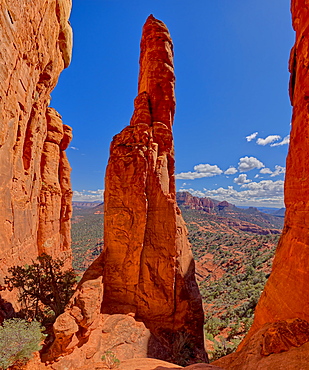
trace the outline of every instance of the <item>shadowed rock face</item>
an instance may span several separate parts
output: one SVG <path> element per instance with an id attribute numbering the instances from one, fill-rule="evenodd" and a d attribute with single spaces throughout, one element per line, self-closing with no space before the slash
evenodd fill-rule
<path id="1" fill-rule="evenodd" d="M 194 361 L 207 360 L 203 342 L 203 314 L 201 297 L 195 279 L 193 258 L 187 238 L 187 231 L 179 209 L 176 204 L 176 196 L 174 174 L 174 154 L 172 128 L 175 107 L 172 41 L 165 25 L 150 15 L 144 26 L 141 43 L 140 71 L 138 93 L 134 103 L 135 109 L 129 126 L 113 138 L 110 150 L 110 157 L 106 172 L 104 204 L 104 250 L 101 255 L 87 270 L 65 313 L 58 318 L 54 326 L 56 339 L 46 358 L 52 360 L 64 354 L 68 355 L 59 361 L 59 365 L 74 369 L 74 361 L 90 366 L 91 361 L 96 361 L 107 350 L 112 349 L 120 360 L 146 356 L 172 360 L 180 357 L 180 351 L 186 350 Z M 124 344 L 117 330 L 111 330 L 109 336 L 104 332 L 100 340 L 96 333 L 104 324 L 107 317 L 120 317 L 127 322 L 134 334 L 128 348 L 124 350 Z M 95 355 L 87 356 L 88 347 L 96 348 Z"/>
<path id="2" fill-rule="evenodd" d="M 71 264 L 70 236 L 71 197 L 72 193 L 70 183 L 70 168 L 65 152 L 71 137 L 71 128 L 62 124 L 61 117 L 54 109 L 48 108 L 51 92 L 57 83 L 60 72 L 69 64 L 72 46 L 72 31 L 68 22 L 71 6 L 71 0 L 44 1 L 40 0 L 32 1 L 24 0 L 16 1 L 0 1 L 0 22 L 1 26 L 0 75 L 1 80 L 0 89 L 0 190 L 0 278 L 6 275 L 8 266 L 23 265 L 45 252 L 55 257 L 68 257 L 67 265 Z"/>

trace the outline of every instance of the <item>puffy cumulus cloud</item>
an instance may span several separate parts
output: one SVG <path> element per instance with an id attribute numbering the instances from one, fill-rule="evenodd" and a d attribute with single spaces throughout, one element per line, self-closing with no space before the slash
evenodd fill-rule
<path id="1" fill-rule="evenodd" d="M 281 139 L 281 136 L 277 135 L 271 135 L 267 136 L 264 140 L 263 138 L 258 138 L 256 142 L 259 146 L 260 145 L 264 146 L 272 143 Z"/>
<path id="2" fill-rule="evenodd" d="M 103 197 L 104 191 L 103 189 L 100 189 L 96 190 L 87 190 L 77 191 L 73 191 L 73 201 L 92 202 L 103 202 Z"/>
<path id="3" fill-rule="evenodd" d="M 233 204 L 246 206 L 283 207 L 283 191 L 284 181 L 263 180 L 259 182 L 252 182 L 241 185 L 242 190 L 238 191 L 232 186 L 228 186 L 227 188 L 220 187 L 212 190 L 206 189 L 202 191 L 191 189 L 184 189 L 181 191 L 187 191 L 196 196 L 203 197 L 209 197 L 216 200 L 221 201 L 225 200 Z"/>
<path id="4" fill-rule="evenodd" d="M 215 176 L 216 175 L 220 175 L 223 171 L 216 165 L 204 164 L 201 164 L 194 166 L 194 170 L 200 173 L 204 173 L 209 175 L 207 177 Z"/>
<path id="5" fill-rule="evenodd" d="M 270 145 L 272 147 L 285 145 L 289 144 L 290 140 L 290 135 L 287 135 L 282 141 L 278 143 L 274 143 Z"/>
<path id="6" fill-rule="evenodd" d="M 246 156 L 239 159 L 238 168 L 240 172 L 246 172 L 256 168 L 261 169 L 259 168 L 265 167 L 263 163 L 256 158 L 254 157 L 250 157 Z"/>
<path id="7" fill-rule="evenodd" d="M 258 134 L 258 132 L 255 132 L 250 135 L 246 136 L 246 140 L 249 142 L 255 139 Z"/>
<path id="8" fill-rule="evenodd" d="M 251 180 L 247 178 L 247 174 L 240 174 L 236 179 L 235 177 L 233 181 L 237 184 L 239 185 L 251 182 L 253 180 Z"/>
<path id="9" fill-rule="evenodd" d="M 272 174 L 272 171 L 268 168 L 262 168 L 260 171 L 261 174 Z"/>
<path id="10" fill-rule="evenodd" d="M 276 165 L 275 164 L 275 169 L 276 170 L 272 171 L 268 168 L 262 168 L 260 171 L 261 174 L 269 174 L 271 178 L 279 175 L 281 174 L 285 174 L 286 170 L 286 168 L 282 166 Z"/>
<path id="11" fill-rule="evenodd" d="M 274 195 L 272 196 L 281 195 L 283 192 L 284 181 L 282 180 L 275 181 L 269 180 L 263 180 L 259 182 L 251 182 L 247 184 L 244 184 L 240 187 L 250 189 L 247 191 L 252 191 L 251 196 L 258 197 L 269 195 Z"/>
<path id="12" fill-rule="evenodd" d="M 200 164 L 195 166 L 194 167 L 194 172 L 188 171 L 190 172 L 184 172 L 177 174 L 176 175 L 176 179 L 181 179 L 188 180 L 186 179 L 192 180 L 198 178 L 211 177 L 222 174 L 223 171 L 216 165 L 204 164 Z"/>
<path id="13" fill-rule="evenodd" d="M 230 167 L 223 173 L 226 175 L 233 175 L 239 171 L 234 167 Z"/>

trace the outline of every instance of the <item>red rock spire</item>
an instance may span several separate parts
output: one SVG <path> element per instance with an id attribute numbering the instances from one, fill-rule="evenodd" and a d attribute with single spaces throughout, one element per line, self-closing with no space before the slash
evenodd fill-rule
<path id="1" fill-rule="evenodd" d="M 172 128 L 175 110 L 175 98 L 174 89 L 175 81 L 173 61 L 173 44 L 167 28 L 164 23 L 154 18 L 151 14 L 144 25 L 140 47 L 140 69 L 138 87 L 138 93 L 147 92 L 150 98 L 150 109 L 153 122 L 163 122 L 168 128 Z"/>
<path id="2" fill-rule="evenodd" d="M 151 15 L 145 23 L 142 33 L 138 95 L 135 101 L 135 109 L 129 126 L 113 138 L 108 166 L 106 171 L 104 233 L 105 248 L 104 255 L 104 284 L 105 288 L 102 308 L 105 313 L 123 313 L 134 312 L 137 318 L 143 321 L 162 343 L 165 339 L 163 333 L 171 339 L 178 331 L 192 336 L 196 353 L 204 359 L 202 325 L 203 327 L 203 314 L 200 296 L 194 275 L 194 263 L 187 237 L 187 232 L 175 199 L 174 158 L 172 127 L 175 108 L 173 56 L 173 45 L 168 31 L 165 25 Z"/>
<path id="3" fill-rule="evenodd" d="M 126 331 L 131 330 L 137 342 L 144 345 L 141 357 L 146 356 L 176 361 L 172 356 L 174 343 L 185 340 L 190 343 L 190 361 L 207 360 L 203 342 L 203 324 L 204 320 L 201 297 L 195 279 L 193 258 L 187 238 L 187 231 L 175 198 L 174 159 L 173 136 L 171 130 L 175 108 L 172 42 L 166 26 L 151 15 L 144 26 L 141 44 L 140 70 L 138 95 L 134 103 L 135 109 L 129 125 L 113 138 L 110 149 L 110 157 L 106 171 L 104 201 L 104 250 L 98 260 L 87 270 L 72 301 L 71 306 L 54 325 L 56 340 L 51 349 L 50 358 L 69 351 L 75 346 L 80 346 L 87 341 L 83 338 L 78 340 L 79 333 L 87 333 L 87 340 L 92 349 L 96 346 L 91 344 L 96 340 L 95 328 L 100 328 L 101 313 L 119 318 L 127 314 L 133 322 L 132 315 L 138 321 Z M 136 336 L 136 325 L 140 327 L 142 321 L 147 327 L 150 337 L 145 346 L 145 338 Z M 96 352 L 97 356 L 105 349 L 101 346 Z M 98 298 L 102 313 L 98 312 Z M 99 282 L 103 274 L 103 287 Z"/>

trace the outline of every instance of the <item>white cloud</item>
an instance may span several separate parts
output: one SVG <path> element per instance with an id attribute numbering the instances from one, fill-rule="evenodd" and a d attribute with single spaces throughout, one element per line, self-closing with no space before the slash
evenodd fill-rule
<path id="1" fill-rule="evenodd" d="M 73 201 L 93 202 L 98 201 L 103 202 L 103 197 L 104 191 L 103 189 L 99 189 L 97 190 L 87 190 L 77 191 L 73 191 Z"/>
<path id="2" fill-rule="evenodd" d="M 287 135 L 281 142 L 272 144 L 269 146 L 273 147 L 276 146 L 280 146 L 284 145 L 289 144 L 290 140 L 290 135 Z"/>
<path id="3" fill-rule="evenodd" d="M 281 139 L 281 136 L 277 135 L 271 135 L 267 136 L 264 140 L 263 138 L 258 138 L 256 142 L 259 146 L 260 145 L 264 146 L 272 143 Z"/>
<path id="4" fill-rule="evenodd" d="M 253 180 L 251 180 L 247 178 L 247 174 L 240 174 L 236 179 L 235 177 L 233 181 L 237 184 L 239 185 L 251 182 Z"/>
<path id="5" fill-rule="evenodd" d="M 254 157 L 249 157 L 248 156 L 240 158 L 238 165 L 238 168 L 240 172 L 246 172 L 256 168 L 261 169 L 259 168 L 265 167 L 263 163 L 256 158 Z"/>
<path id="6" fill-rule="evenodd" d="M 236 168 L 234 167 L 230 167 L 223 173 L 226 175 L 233 175 L 238 172 Z"/>
<path id="7" fill-rule="evenodd" d="M 258 134 L 258 132 L 254 132 L 256 133 L 252 133 L 251 135 L 246 136 L 246 140 L 249 142 L 256 138 L 256 137 Z"/>
<path id="8" fill-rule="evenodd" d="M 201 173 L 205 173 L 209 174 L 209 177 L 221 174 L 223 171 L 216 165 L 204 164 L 200 164 L 195 166 L 194 165 L 194 170 Z"/>
<path id="9" fill-rule="evenodd" d="M 200 164 L 195 166 L 194 167 L 194 172 L 188 171 L 190 172 L 184 172 L 177 174 L 176 175 L 176 179 L 188 179 L 192 180 L 198 178 L 211 177 L 222 174 L 223 171 L 216 165 L 204 164 Z"/>
<path id="10" fill-rule="evenodd" d="M 240 188 L 247 188 L 250 193 L 251 196 L 254 197 L 275 196 L 282 195 L 283 191 L 284 181 L 282 180 L 275 181 L 269 180 L 263 180 L 259 182 L 252 182 L 247 184 L 243 184 Z"/>
<path id="11" fill-rule="evenodd" d="M 271 177 L 273 177 L 277 176 L 281 174 L 284 174 L 286 170 L 285 167 L 277 165 L 275 165 L 275 169 L 276 170 L 272 171 L 268 168 L 262 168 L 260 171 L 260 173 L 265 174 L 270 174 Z"/>
<path id="12" fill-rule="evenodd" d="M 262 168 L 260 171 L 261 174 L 272 174 L 273 172 L 268 168 Z"/>
<path id="13" fill-rule="evenodd" d="M 182 191 L 188 191 L 195 196 L 204 197 L 209 197 L 216 200 L 221 201 L 225 200 L 233 204 L 248 206 L 283 207 L 283 191 L 284 181 L 280 180 L 278 181 L 265 180 L 258 182 L 250 182 L 241 186 L 242 190 L 238 191 L 233 188 L 233 186 L 229 186 L 226 188 L 221 187 L 211 190 L 205 189 L 202 191 L 191 189 L 182 189 Z"/>
<path id="14" fill-rule="evenodd" d="M 79 150 L 79 148 L 72 146 L 70 146 L 69 149 L 75 150 Z"/>

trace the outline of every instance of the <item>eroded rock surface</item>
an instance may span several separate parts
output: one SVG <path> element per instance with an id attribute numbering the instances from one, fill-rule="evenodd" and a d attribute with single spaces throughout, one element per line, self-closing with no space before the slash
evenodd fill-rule
<path id="1" fill-rule="evenodd" d="M 116 336 L 109 346 L 98 344 L 104 336 L 102 329 L 108 320 L 119 317 L 127 317 L 126 321 L 130 320 L 132 333 L 139 327 L 140 331 L 134 335 L 136 347 L 132 342 L 121 356 L 121 360 L 137 357 L 153 357 L 176 362 L 180 352 L 190 361 L 207 361 L 203 340 L 203 314 L 201 297 L 194 277 L 194 263 L 187 237 L 187 231 L 176 201 L 174 170 L 174 155 L 172 127 L 175 108 L 173 58 L 173 46 L 166 26 L 151 15 L 144 25 L 141 43 L 140 71 L 138 93 L 134 103 L 135 109 L 129 126 L 112 139 L 110 157 L 106 173 L 104 207 L 104 236 L 105 246 L 101 255 L 86 272 L 66 312 L 57 319 L 54 328 L 56 339 L 45 358 L 52 360 L 58 359 L 60 365 L 73 370 L 76 360 L 88 367 L 91 356 L 85 353 L 86 346 L 96 346 L 97 352 L 93 357 L 93 361 L 106 350 L 117 352 L 122 341 Z"/>
<path id="2" fill-rule="evenodd" d="M 290 80 L 290 96 L 293 107 L 292 127 L 286 168 L 285 189 L 285 197 L 286 211 L 284 228 L 276 252 L 271 274 L 256 308 L 254 322 L 248 334 L 238 348 L 236 353 L 214 362 L 227 369 L 309 369 L 308 323 L 309 319 L 309 270 L 308 266 L 309 254 L 309 184 L 308 180 L 309 150 L 308 132 L 309 124 L 309 59 L 308 55 L 309 37 L 309 11 L 308 0 L 292 0 L 291 5 L 293 25 L 296 32 L 296 40 L 291 52 L 289 67 L 291 75 Z"/>
<path id="3" fill-rule="evenodd" d="M 187 231 L 176 201 L 173 137 L 171 130 L 175 109 L 173 61 L 173 47 L 166 25 L 150 16 L 144 26 L 141 44 L 140 69 L 138 95 L 135 101 L 135 110 L 129 126 L 113 138 L 106 174 L 104 202 L 105 211 L 104 216 L 104 283 L 103 312 L 112 313 L 123 313 L 134 312 L 137 319 L 143 321 L 160 343 L 166 343 L 166 353 L 179 336 L 186 336 L 195 348 L 196 359 L 203 351 L 203 314 L 200 296 L 194 275 L 194 263 L 187 237 Z M 154 357 L 159 357 L 163 354 L 155 353 Z"/>
<path id="4" fill-rule="evenodd" d="M 1 41 L 0 56 L 0 118 L 1 122 L 0 135 L 0 282 L 3 286 L 3 278 L 7 272 L 7 268 L 13 265 L 24 265 L 44 252 L 56 257 L 67 258 L 67 265 L 71 264 L 70 237 L 71 199 L 72 193 L 70 183 L 70 167 L 66 157 L 65 150 L 71 138 L 71 129 L 62 123 L 61 117 L 53 108 L 48 108 L 51 92 L 57 83 L 60 72 L 70 63 L 72 44 L 72 31 L 68 22 L 71 6 L 71 0 L 29 1 L 0 0 Z M 8 292 L 2 292 L 1 296 L 6 296 Z"/>
<path id="5" fill-rule="evenodd" d="M 298 319 L 292 320 L 283 320 L 273 323 L 266 324 L 251 336 L 249 341 L 238 351 L 213 362 L 212 365 L 220 366 L 224 369 L 231 370 L 253 370 L 276 369 L 288 369 L 286 370 L 302 369 L 306 370 L 309 369 L 309 359 L 308 322 Z"/>

